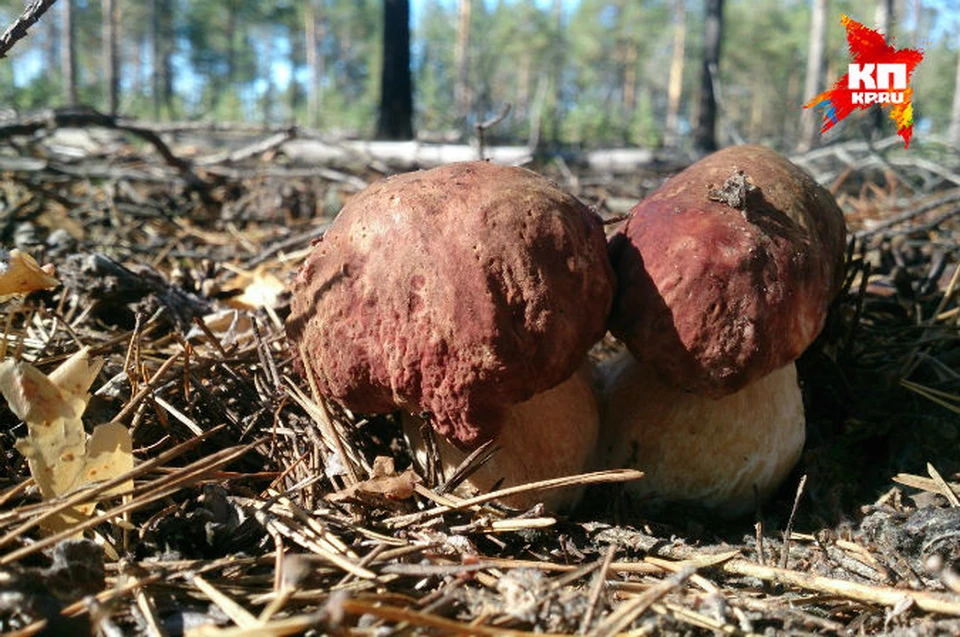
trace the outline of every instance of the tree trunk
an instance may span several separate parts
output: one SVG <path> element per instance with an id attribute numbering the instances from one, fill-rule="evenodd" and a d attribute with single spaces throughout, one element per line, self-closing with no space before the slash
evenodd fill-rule
<path id="1" fill-rule="evenodd" d="M 111 115 L 116 115 L 119 109 L 119 63 L 117 52 L 119 17 L 119 0 L 102 0 L 102 26 L 104 77 L 106 84 L 106 92 L 108 111 Z"/>
<path id="2" fill-rule="evenodd" d="M 674 26 L 673 49 L 668 81 L 668 99 L 665 130 L 665 146 L 670 147 L 676 146 L 678 139 L 679 113 L 681 102 L 685 53 L 685 0 L 676 0 L 675 4 L 676 10 L 676 21 Z"/>
<path id="3" fill-rule="evenodd" d="M 812 99 L 820 93 L 824 62 L 824 57 L 826 44 L 828 0 L 813 0 L 804 88 L 804 101 Z M 804 152 L 817 145 L 819 138 L 819 128 L 815 108 L 806 108 L 801 112 L 800 137 L 797 148 L 798 152 Z"/>
<path id="4" fill-rule="evenodd" d="M 51 14 L 49 21 L 40 20 L 41 28 L 45 25 L 48 30 L 45 38 L 43 38 L 43 65 L 50 70 L 59 68 L 61 57 L 60 45 L 62 44 L 61 29 L 60 31 L 61 23 Z"/>
<path id="5" fill-rule="evenodd" d="M 383 59 L 381 77 L 381 95 L 376 136 L 380 139 L 403 140 L 413 138 L 413 127 L 412 82 L 410 66 L 410 34 L 409 21 L 410 17 L 409 0 L 384 0 Z"/>
<path id="6" fill-rule="evenodd" d="M 712 152 L 718 148 L 716 136 L 717 105 L 715 89 L 718 80 L 723 21 L 723 0 L 705 0 L 704 46 L 701 79 L 701 92 L 698 111 L 698 116 L 694 136 L 694 144 L 696 149 L 702 152 Z"/>
<path id="7" fill-rule="evenodd" d="M 174 111 L 173 60 L 175 36 L 173 26 L 173 13 L 171 0 L 159 0 L 159 6 L 161 11 L 160 20 L 160 53 L 158 57 L 160 61 L 160 93 L 165 114 L 169 119 L 174 119 L 177 115 Z"/>
<path id="8" fill-rule="evenodd" d="M 61 38 L 60 52 L 62 57 L 60 61 L 65 102 L 69 106 L 76 106 L 78 102 L 77 79 L 77 64 L 75 52 L 75 37 L 74 0 L 65 0 L 62 5 L 60 34 Z"/>
<path id="9" fill-rule="evenodd" d="M 954 91 L 948 136 L 949 141 L 956 149 L 960 149 L 960 53 L 958 53 L 957 66 Z"/>
<path id="10" fill-rule="evenodd" d="M 457 36 L 455 52 L 456 80 L 454 93 L 458 122 L 466 130 L 467 123 L 471 108 L 471 99 L 469 81 L 469 48 L 471 15 L 472 5 L 471 0 L 459 0 Z"/>
<path id="11" fill-rule="evenodd" d="M 173 118 L 173 99 L 172 54 L 171 42 L 174 36 L 171 32 L 170 0 L 151 0 L 150 10 L 153 72 L 151 76 L 151 84 L 154 119 L 159 121 L 163 112 L 167 118 Z"/>
<path id="12" fill-rule="evenodd" d="M 892 32 L 894 20 L 894 0 L 877 0 L 875 12 L 875 25 L 877 30 L 884 35 L 889 44 L 892 40 L 893 34 Z M 870 134 L 876 137 L 881 137 L 884 133 L 884 127 L 888 119 L 879 105 L 873 105 L 870 120 L 872 124 Z"/>
<path id="13" fill-rule="evenodd" d="M 306 62 L 309 70 L 308 103 L 308 125 L 314 128 L 319 128 L 321 121 L 322 89 L 322 80 L 324 73 L 324 59 L 319 50 L 319 43 L 323 37 L 323 18 L 321 14 L 322 8 L 318 6 L 318 0 L 309 0 L 307 4 L 305 23 L 305 46 Z"/>
<path id="14" fill-rule="evenodd" d="M 556 32 L 556 36 L 553 43 L 551 76 L 553 92 L 551 107 L 552 111 L 551 122 L 551 141 L 554 146 L 558 146 L 560 142 L 560 122 L 563 116 L 563 71 L 565 40 L 564 35 L 563 12 L 563 0 L 554 0 L 553 9 Z"/>
<path id="15" fill-rule="evenodd" d="M 624 45 L 624 57 L 622 102 L 626 119 L 630 120 L 637 103 L 637 63 L 639 56 L 639 44 L 635 36 L 631 35 L 626 41 Z"/>
<path id="16" fill-rule="evenodd" d="M 890 42 L 892 35 L 892 29 L 894 14 L 894 0 L 877 0 L 875 12 L 875 25 L 877 30 L 886 36 L 888 43 Z"/>

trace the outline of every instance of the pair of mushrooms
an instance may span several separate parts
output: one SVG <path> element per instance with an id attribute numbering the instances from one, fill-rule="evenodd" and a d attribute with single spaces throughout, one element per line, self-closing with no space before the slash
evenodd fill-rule
<path id="1" fill-rule="evenodd" d="M 401 175 L 377 182 L 350 200 L 306 259 L 295 280 L 287 334 L 322 394 L 357 413 L 401 412 L 414 447 L 421 447 L 420 426 L 431 426 L 438 435 L 441 457 L 449 470 L 481 443 L 495 437 L 500 450 L 467 481 L 478 490 L 579 473 L 589 469 L 634 467 L 646 476 L 627 487 L 649 501 L 692 503 L 730 515 L 742 514 L 777 487 L 797 461 L 804 442 L 803 405 L 793 362 L 822 329 L 828 304 L 841 284 L 845 237 L 842 215 L 831 196 L 801 170 L 765 147 L 743 146 L 717 152 L 675 176 L 632 210 L 627 223 L 608 243 L 599 216 L 550 181 L 525 169 L 472 161 Z M 580 492 L 568 490 L 516 496 L 507 503 L 524 507 L 542 499 L 550 508 L 574 505 Z M 593 366 L 586 353 L 609 329 L 628 350 Z"/>

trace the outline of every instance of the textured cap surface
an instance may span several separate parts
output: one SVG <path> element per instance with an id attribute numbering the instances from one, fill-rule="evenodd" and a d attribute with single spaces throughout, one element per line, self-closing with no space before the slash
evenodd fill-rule
<path id="1" fill-rule="evenodd" d="M 559 384 L 577 369 L 590 346 L 602 337 L 613 294 L 614 282 L 600 219 L 576 199 L 532 171 L 480 162 L 467 162 L 393 177 L 374 184 L 348 202 L 296 275 L 287 332 L 295 348 L 304 345 L 321 392 L 359 413 L 382 413 L 401 408 L 413 413 L 428 412 L 438 432 L 467 447 L 495 435 L 502 408 Z"/>
<path id="2" fill-rule="evenodd" d="M 772 150 L 757 146 L 739 146 L 713 153 L 665 182 L 661 188 L 634 207 L 622 231 L 611 240 L 611 257 L 619 281 L 610 329 L 639 359 L 657 367 L 666 383 L 719 398 L 796 359 L 822 329 L 828 306 L 842 284 L 845 247 L 844 218 L 833 197 L 806 173 Z"/>

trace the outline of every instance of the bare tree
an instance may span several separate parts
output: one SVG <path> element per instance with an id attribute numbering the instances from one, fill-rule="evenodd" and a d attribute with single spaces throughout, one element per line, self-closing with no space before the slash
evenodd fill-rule
<path id="1" fill-rule="evenodd" d="M 384 0 L 383 58 L 381 78 L 381 96 L 376 134 L 378 138 L 400 140 L 413 138 L 412 82 L 410 64 L 410 30 L 409 25 L 410 13 L 409 0 Z"/>
<path id="2" fill-rule="evenodd" d="M 875 11 L 875 25 L 878 31 L 885 35 L 889 43 L 892 35 L 892 28 L 894 17 L 894 0 L 877 0 Z"/>
<path id="3" fill-rule="evenodd" d="M 119 62 L 117 54 L 119 19 L 119 0 L 102 0 L 102 32 L 104 79 L 106 83 L 106 90 L 108 106 L 108 110 L 111 115 L 116 115 L 119 108 Z"/>
<path id="4" fill-rule="evenodd" d="M 682 94 L 683 74 L 685 55 L 685 37 L 686 33 L 685 10 L 685 0 L 676 0 L 675 5 L 676 18 L 675 18 L 672 57 L 668 80 L 667 105 L 667 110 L 665 128 L 665 145 L 670 146 L 676 145 L 678 137 L 679 115 Z"/>
<path id="5" fill-rule="evenodd" d="M 60 31 L 61 43 L 60 49 L 61 57 L 61 68 L 64 96 L 67 105 L 74 106 L 78 103 L 77 78 L 77 64 L 75 46 L 75 39 L 74 0 L 64 0 L 61 6 L 61 27 Z"/>
<path id="6" fill-rule="evenodd" d="M 877 0 L 875 11 L 875 25 L 877 30 L 884 35 L 888 43 L 892 40 L 893 35 L 892 31 L 894 22 L 894 0 Z M 867 120 L 870 134 L 878 137 L 882 135 L 885 123 L 887 119 L 884 115 L 883 111 L 879 105 L 873 105 L 871 115 Z"/>
<path id="7" fill-rule="evenodd" d="M 563 10 L 563 0 L 554 0 L 552 9 L 556 32 L 556 36 L 554 40 L 551 58 L 551 78 L 553 93 L 552 102 L 551 141 L 554 145 L 558 145 L 560 140 L 560 121 L 563 115 L 563 97 L 562 93 L 563 85 L 564 50 L 565 46 Z"/>
<path id="8" fill-rule="evenodd" d="M 472 4 L 471 0 L 459 0 L 457 36 L 455 52 L 456 80 L 454 93 L 458 120 L 465 126 L 470 113 L 471 105 L 471 99 L 469 81 L 469 47 Z"/>
<path id="9" fill-rule="evenodd" d="M 823 75 L 827 28 L 828 0 L 813 0 L 806 72 L 804 87 L 804 100 L 810 100 L 819 94 Z M 816 113 L 814 109 L 808 108 L 801 113 L 800 137 L 797 148 L 800 153 L 815 147 L 819 139 Z"/>
<path id="10" fill-rule="evenodd" d="M 325 72 L 325 59 L 318 49 L 319 42 L 324 38 L 324 25 L 318 0 L 308 0 L 305 15 L 305 38 L 306 60 L 309 71 L 308 108 L 308 119 L 310 127 L 318 127 L 320 123 L 320 113 L 322 101 L 322 79 Z"/>
<path id="11" fill-rule="evenodd" d="M 174 34 L 172 32 L 171 0 L 150 0 L 150 35 L 152 47 L 152 58 L 153 72 L 151 73 L 154 119 L 160 120 L 162 108 L 169 118 L 173 116 L 173 80 L 172 63 Z"/>
<path id="12" fill-rule="evenodd" d="M 712 152 L 718 148 L 716 136 L 717 102 L 716 90 L 719 77 L 719 67 L 723 22 L 723 8 L 724 0 L 705 0 L 704 42 L 701 81 L 701 90 L 696 127 L 694 133 L 694 145 L 700 152 Z"/>
<path id="13" fill-rule="evenodd" d="M 960 54 L 958 54 L 956 75 L 954 92 L 952 104 L 948 137 L 951 144 L 956 148 L 960 149 Z"/>

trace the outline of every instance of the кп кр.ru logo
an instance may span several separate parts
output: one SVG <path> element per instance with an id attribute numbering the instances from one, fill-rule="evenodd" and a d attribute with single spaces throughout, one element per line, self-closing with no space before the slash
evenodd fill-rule
<path id="1" fill-rule="evenodd" d="M 868 28 L 843 14 L 841 21 L 847 31 L 848 46 L 854 61 L 848 68 L 848 73 L 839 79 L 832 88 L 820 94 L 805 104 L 804 108 L 815 108 L 821 111 L 823 119 L 821 133 L 826 132 L 856 109 L 865 109 L 874 104 L 890 109 L 890 117 L 897 123 L 898 133 L 904 140 L 905 146 L 909 146 L 913 126 L 912 91 L 909 84 L 912 73 L 923 57 L 920 51 L 909 49 L 896 49 L 887 43 L 883 34 Z"/>
<path id="2" fill-rule="evenodd" d="M 853 105 L 887 104 L 903 104 L 905 97 L 904 93 L 907 88 L 907 68 L 905 64 L 848 64 L 848 81 L 847 86 L 851 91 L 851 101 Z"/>

